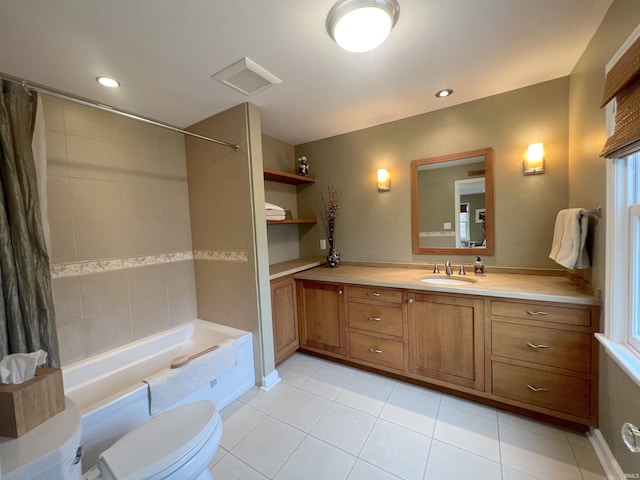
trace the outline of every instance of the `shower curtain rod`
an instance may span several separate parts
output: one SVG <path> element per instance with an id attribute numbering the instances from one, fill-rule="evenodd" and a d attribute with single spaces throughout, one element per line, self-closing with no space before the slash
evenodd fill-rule
<path id="1" fill-rule="evenodd" d="M 117 114 L 129 118 L 141 121 L 156 126 L 171 130 L 182 134 L 200 139 L 231 148 L 237 153 L 240 149 L 240 145 L 231 143 L 190 132 L 171 125 L 147 118 L 106 105 L 94 102 L 90 100 L 74 96 L 69 94 L 20 79 L 4 73 L 0 73 L 0 79 L 11 81 L 18 83 L 27 90 L 42 93 L 86 106 Z"/>

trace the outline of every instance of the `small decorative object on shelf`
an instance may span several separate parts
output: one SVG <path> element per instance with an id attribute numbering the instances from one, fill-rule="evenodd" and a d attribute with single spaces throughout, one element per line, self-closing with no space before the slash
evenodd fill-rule
<path id="1" fill-rule="evenodd" d="M 338 266 L 340 261 L 340 255 L 335 249 L 335 230 L 338 213 L 340 205 L 341 190 L 330 184 L 321 187 L 321 192 L 316 198 L 316 209 L 325 230 L 329 247 L 329 252 L 327 257 L 327 261 L 330 268 L 334 268 Z"/>
<path id="2" fill-rule="evenodd" d="M 306 156 L 302 156 L 297 159 L 297 174 L 301 176 L 308 176 L 309 174 L 309 166 L 307 162 Z"/>

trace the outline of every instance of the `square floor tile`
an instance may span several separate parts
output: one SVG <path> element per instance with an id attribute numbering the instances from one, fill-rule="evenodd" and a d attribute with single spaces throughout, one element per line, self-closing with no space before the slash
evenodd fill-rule
<path id="1" fill-rule="evenodd" d="M 479 415 L 496 420 L 497 422 L 497 409 L 469 400 L 461 398 L 452 395 L 442 394 L 441 405 L 445 405 Z"/>
<path id="2" fill-rule="evenodd" d="M 572 446 L 573 451 L 576 459 L 584 480 L 606 480 L 606 475 L 593 449 L 589 445 L 589 448 L 574 447 Z"/>
<path id="3" fill-rule="evenodd" d="M 380 414 L 380 418 L 428 436 L 432 436 L 439 408 L 439 396 L 434 397 L 428 389 L 423 392 L 410 390 L 396 386 L 391 393 L 387 401 Z"/>
<path id="4" fill-rule="evenodd" d="M 274 410 L 272 416 L 288 424 L 305 432 L 309 432 L 321 417 L 331 404 L 329 400 L 313 394 L 301 390 L 297 390 L 287 398 L 279 407 Z"/>
<path id="5" fill-rule="evenodd" d="M 536 477 L 532 475 L 507 467 L 503 465 L 502 468 L 503 480 L 541 480 L 540 477 Z M 551 480 L 549 479 L 541 479 L 544 480 Z"/>
<path id="6" fill-rule="evenodd" d="M 319 367 L 319 363 L 313 358 L 297 353 L 277 368 L 278 374 L 282 381 L 290 385 L 298 387 L 312 375 Z"/>
<path id="7" fill-rule="evenodd" d="M 239 443 L 230 453 L 269 478 L 273 477 L 288 459 L 305 437 L 304 433 L 271 417 L 267 418 Z"/>
<path id="8" fill-rule="evenodd" d="M 320 367 L 301 384 L 300 388 L 311 393 L 321 396 L 330 400 L 335 400 L 339 395 L 350 380 L 352 375 L 345 374 L 331 369 Z"/>
<path id="9" fill-rule="evenodd" d="M 313 437 L 308 436 L 276 475 L 275 480 L 346 480 L 355 462 L 356 458 L 332 446 Z"/>
<path id="10" fill-rule="evenodd" d="M 394 386 L 394 382 L 387 379 L 381 378 L 371 375 L 355 375 L 345 387 L 336 399 L 337 402 L 375 416 L 379 415 Z"/>
<path id="11" fill-rule="evenodd" d="M 239 398 L 239 400 L 262 412 L 269 414 L 272 412 L 296 390 L 293 386 L 279 381 L 270 391 L 266 392 L 255 386 Z"/>
<path id="12" fill-rule="evenodd" d="M 452 479 L 463 480 L 502 480 L 501 466 L 499 462 L 496 462 L 434 439 L 432 443 L 426 469 L 425 478 L 431 480 L 448 480 Z"/>
<path id="13" fill-rule="evenodd" d="M 347 480 L 399 480 L 400 478 L 377 467 L 368 463 L 358 459 L 351 472 Z"/>
<path id="14" fill-rule="evenodd" d="M 503 411 L 498 411 L 498 418 L 499 428 L 503 425 L 508 425 L 561 440 L 567 440 L 567 434 L 565 429 L 531 419 L 526 417 Z"/>
<path id="15" fill-rule="evenodd" d="M 515 427 L 510 424 L 499 424 L 499 431 L 500 445 L 502 464 L 522 472 L 526 472 L 544 479 L 581 480 L 582 476 L 575 460 L 571 447 L 567 438 L 559 438 Z"/>
<path id="16" fill-rule="evenodd" d="M 235 480 L 266 480 L 267 478 L 237 458 L 230 454 L 228 454 L 210 469 L 211 475 L 214 479 Z"/>
<path id="17" fill-rule="evenodd" d="M 325 413 L 310 432 L 314 436 L 351 454 L 357 456 L 360 452 L 376 421 L 376 417 L 374 417 L 354 409 L 335 403 L 325 412 Z"/>
<path id="18" fill-rule="evenodd" d="M 220 411 L 223 422 L 223 432 L 220 443 L 223 448 L 230 451 L 239 442 L 265 418 L 265 414 L 251 407 L 236 400 Z"/>
<path id="19" fill-rule="evenodd" d="M 439 411 L 433 437 L 439 440 L 496 462 L 500 462 L 500 451 L 498 437 L 498 429 L 497 420 L 441 404 Z"/>
<path id="20" fill-rule="evenodd" d="M 431 438 L 416 432 L 382 420 L 378 420 L 375 425 L 360 455 L 362 459 L 384 470 L 407 480 L 422 480 L 431 443 Z"/>

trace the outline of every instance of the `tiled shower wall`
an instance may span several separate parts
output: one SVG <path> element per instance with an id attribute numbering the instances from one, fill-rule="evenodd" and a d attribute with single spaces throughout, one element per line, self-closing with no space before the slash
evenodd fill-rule
<path id="1" fill-rule="evenodd" d="M 181 134 L 120 116 L 44 95 L 48 167 L 48 214 L 51 228 L 54 301 L 62 365 L 68 364 L 197 318 L 197 313 L 184 138 Z"/>

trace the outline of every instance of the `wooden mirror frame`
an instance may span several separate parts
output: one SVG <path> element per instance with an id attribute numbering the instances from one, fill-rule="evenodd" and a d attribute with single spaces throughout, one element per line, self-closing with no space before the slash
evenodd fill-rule
<path id="1" fill-rule="evenodd" d="M 440 156 L 411 161 L 411 203 L 412 225 L 412 245 L 414 254 L 442 254 L 465 255 L 477 255 L 490 256 L 494 255 L 494 196 L 493 173 L 493 149 L 490 147 L 481 149 Z M 419 228 L 418 171 L 419 166 L 464 159 L 479 156 L 485 156 L 485 233 L 486 245 L 482 247 L 420 247 Z"/>

